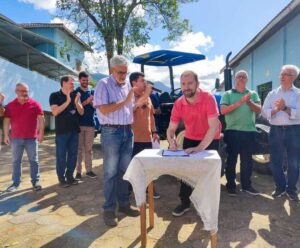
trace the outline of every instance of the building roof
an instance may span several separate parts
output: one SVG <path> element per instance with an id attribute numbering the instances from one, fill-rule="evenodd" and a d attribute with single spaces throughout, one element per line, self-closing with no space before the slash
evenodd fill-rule
<path id="1" fill-rule="evenodd" d="M 77 75 L 77 72 L 63 64 L 54 58 L 46 54 L 41 52 L 33 47 L 33 45 L 41 43 L 53 43 L 53 42 L 28 30 L 22 28 L 12 22 L 8 22 L 4 18 L 0 18 L 0 56 L 16 64 L 21 66 L 48 76 L 52 78 L 57 78 L 64 74 L 68 74 Z"/>
<path id="2" fill-rule="evenodd" d="M 244 48 L 240 49 L 242 50 L 232 58 L 229 63 L 231 67 L 233 67 L 239 63 L 239 61 L 246 57 L 248 55 L 255 49 L 259 46 L 285 25 L 292 19 L 296 16 L 300 14 L 300 0 L 293 0 L 264 27 Z M 221 73 L 224 69 L 224 67 L 221 71 Z"/>
<path id="3" fill-rule="evenodd" d="M 82 47 L 88 51 L 92 52 L 92 50 L 90 46 L 89 46 L 84 42 L 76 35 L 70 30 L 62 23 L 23 23 L 18 25 L 26 29 L 45 28 L 57 28 L 63 31 L 64 32 L 79 43 Z"/>

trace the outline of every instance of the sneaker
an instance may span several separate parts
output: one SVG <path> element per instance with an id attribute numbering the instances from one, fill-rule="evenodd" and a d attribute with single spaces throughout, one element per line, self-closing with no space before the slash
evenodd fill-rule
<path id="1" fill-rule="evenodd" d="M 59 184 L 60 187 L 65 188 L 72 186 L 65 181 L 60 181 Z"/>
<path id="2" fill-rule="evenodd" d="M 88 173 L 87 171 L 86 176 L 94 179 L 95 178 L 97 178 L 97 175 L 91 171 L 89 172 Z"/>
<path id="3" fill-rule="evenodd" d="M 272 197 L 275 198 L 279 198 L 285 194 L 286 192 L 284 190 L 280 190 L 276 189 L 273 193 L 272 191 Z"/>
<path id="4" fill-rule="evenodd" d="M 227 187 L 227 192 L 229 196 L 234 197 L 236 197 L 237 196 L 236 189 L 228 188 Z"/>
<path id="5" fill-rule="evenodd" d="M 259 192 L 251 186 L 249 188 L 245 189 L 241 189 L 242 192 L 244 192 L 248 193 L 252 195 L 258 195 L 261 193 Z"/>
<path id="6" fill-rule="evenodd" d="M 33 187 L 34 191 L 40 191 L 42 188 L 41 184 L 39 183 L 41 182 L 37 182 L 33 184 Z"/>
<path id="7" fill-rule="evenodd" d="M 140 214 L 137 208 L 134 207 L 130 205 L 127 205 L 129 206 L 119 207 L 119 212 L 121 212 L 128 216 L 132 217 L 136 217 L 140 215 Z"/>
<path id="8" fill-rule="evenodd" d="M 15 185 L 13 184 L 9 186 L 6 190 L 8 192 L 13 192 L 19 189 L 19 185 Z"/>
<path id="9" fill-rule="evenodd" d="M 153 194 L 153 198 L 155 199 L 159 199 L 161 197 L 154 189 Z"/>
<path id="10" fill-rule="evenodd" d="M 77 172 L 75 178 L 75 179 L 79 180 L 83 180 L 82 179 L 81 173 Z"/>
<path id="11" fill-rule="evenodd" d="M 291 201 L 299 201 L 299 198 L 297 193 L 295 192 L 286 192 L 286 193 L 288 197 Z"/>
<path id="12" fill-rule="evenodd" d="M 181 204 L 179 205 L 172 211 L 172 215 L 177 217 L 182 216 L 182 215 L 190 210 L 191 209 L 187 206 Z"/>
<path id="13" fill-rule="evenodd" d="M 103 218 L 105 225 L 113 227 L 117 226 L 118 222 L 114 212 L 112 211 L 104 211 L 103 216 Z"/>
<path id="14" fill-rule="evenodd" d="M 79 183 L 77 179 L 76 181 L 76 179 L 72 177 L 73 178 L 68 178 L 66 182 L 67 184 L 72 185 L 78 185 Z"/>

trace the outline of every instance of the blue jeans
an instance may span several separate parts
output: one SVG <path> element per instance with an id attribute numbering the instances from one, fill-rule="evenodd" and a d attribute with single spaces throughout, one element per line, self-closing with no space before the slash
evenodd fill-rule
<path id="1" fill-rule="evenodd" d="M 39 181 L 40 176 L 38 158 L 38 144 L 36 139 L 12 139 L 11 142 L 12 151 L 13 167 L 13 171 L 12 175 L 13 185 L 18 186 L 19 186 L 20 182 L 21 174 L 21 165 L 23 154 L 25 149 L 27 154 L 30 165 L 30 168 L 31 182 L 33 186 Z"/>
<path id="2" fill-rule="evenodd" d="M 101 141 L 103 152 L 104 181 L 104 194 L 105 202 L 103 206 L 104 211 L 115 211 L 117 201 L 120 206 L 129 206 L 129 194 L 128 187 L 129 185 L 127 181 L 123 180 L 123 175 L 124 175 L 131 160 L 133 145 L 133 134 L 131 128 L 122 128 L 106 127 L 102 127 L 101 136 Z"/>
<path id="3" fill-rule="evenodd" d="M 56 137 L 56 170 L 59 182 L 63 182 L 73 178 L 73 174 L 76 166 L 77 158 L 77 154 L 79 138 L 79 133 L 75 132 L 71 132 L 69 133 L 61 134 L 57 134 Z"/>
<path id="4" fill-rule="evenodd" d="M 274 180 L 276 185 L 276 189 L 281 191 L 285 191 L 289 193 L 294 193 L 297 191 L 296 184 L 298 180 L 299 176 L 299 164 L 300 142 L 300 125 L 294 125 L 289 127 L 271 126 L 269 137 L 269 142 L 271 161 L 271 168 Z M 287 178 L 285 177 L 283 167 L 285 154 L 286 152 L 288 165 L 287 170 Z"/>

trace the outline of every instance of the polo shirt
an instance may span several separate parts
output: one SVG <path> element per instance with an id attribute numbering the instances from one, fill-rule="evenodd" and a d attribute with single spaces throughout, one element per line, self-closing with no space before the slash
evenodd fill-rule
<path id="1" fill-rule="evenodd" d="M 247 104 L 244 104 L 237 108 L 233 111 L 225 115 L 226 129 L 226 130 L 249 131 L 257 131 L 255 126 L 256 116 L 255 112 L 253 112 Z M 251 100 L 255 103 L 260 102 L 259 96 L 258 95 L 255 91 L 251 91 L 247 89 L 242 93 L 241 93 L 234 89 L 231 90 L 227 91 L 226 91 L 223 96 L 221 100 L 221 105 L 228 105 L 228 106 L 237 102 L 244 96 L 251 92 Z"/>
<path id="2" fill-rule="evenodd" d="M 199 89 L 196 93 L 196 101 L 192 104 L 188 103 L 184 95 L 177 99 L 173 107 L 171 117 L 171 122 L 178 124 L 182 120 L 185 126 L 185 137 L 189 139 L 196 140 L 203 140 L 209 128 L 208 121 L 209 118 L 213 118 L 219 115 L 217 106 L 216 101 L 213 95 L 208 92 Z M 219 139 L 220 135 L 221 127 L 219 123 L 219 129 L 214 139 Z"/>
<path id="3" fill-rule="evenodd" d="M 93 127 L 95 127 L 95 121 L 94 119 L 95 111 L 94 107 L 90 104 L 84 106 L 84 113 L 83 115 L 79 117 L 79 122 L 80 126 Z M 81 97 L 80 98 L 82 103 L 86 100 L 91 96 L 94 95 L 94 91 L 89 89 L 85 91 L 79 87 L 75 90 L 76 94 L 78 91 L 81 95 Z"/>
<path id="4" fill-rule="evenodd" d="M 6 109 L 5 107 L 4 117 L 10 118 L 11 126 L 11 136 L 14 140 L 20 138 L 25 139 L 29 138 L 31 139 L 37 137 L 37 119 L 38 115 L 44 115 L 41 105 L 36 101 L 30 98 L 23 104 L 19 103 L 17 98 L 7 104 Z"/>
<path id="5" fill-rule="evenodd" d="M 55 130 L 56 134 L 63 134 L 73 132 L 80 132 L 79 121 L 79 114 L 77 111 L 74 100 L 75 100 L 76 94 L 74 90 L 70 95 L 71 99 L 71 101 L 64 111 L 62 111 L 59 115 L 55 116 Z M 60 90 L 51 94 L 49 99 L 50 105 L 57 105 L 59 106 L 65 103 L 67 98 L 65 94 Z"/>

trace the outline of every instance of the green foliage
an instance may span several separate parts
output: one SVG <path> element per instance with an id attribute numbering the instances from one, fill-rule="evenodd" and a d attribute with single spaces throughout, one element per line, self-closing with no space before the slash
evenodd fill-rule
<path id="1" fill-rule="evenodd" d="M 78 24 L 77 34 L 90 45 L 97 45 L 97 48 L 105 48 L 109 66 L 109 59 L 116 53 L 118 54 L 129 53 L 134 46 L 140 46 L 146 44 L 150 38 L 150 31 L 159 26 L 168 31 L 165 40 L 176 40 L 185 31 L 190 31 L 191 29 L 187 19 L 180 20 L 179 9 L 180 5 L 198 1 L 199 0 L 97 0 L 57 0 L 57 6 L 61 11 L 61 16 Z"/>

